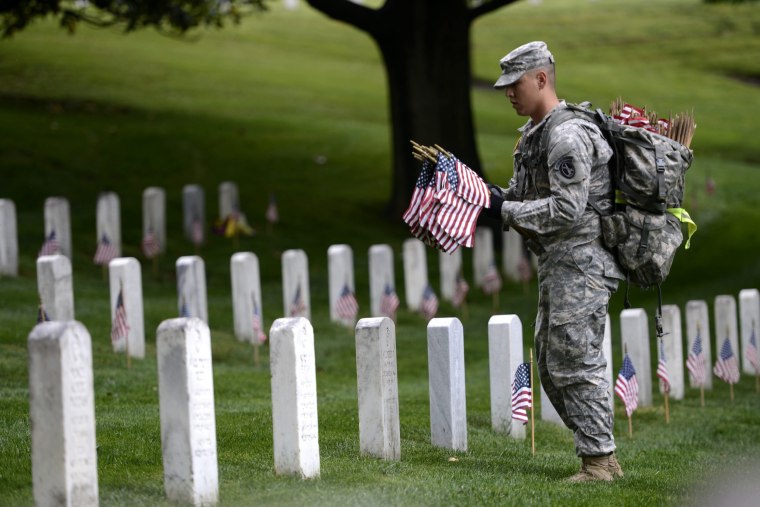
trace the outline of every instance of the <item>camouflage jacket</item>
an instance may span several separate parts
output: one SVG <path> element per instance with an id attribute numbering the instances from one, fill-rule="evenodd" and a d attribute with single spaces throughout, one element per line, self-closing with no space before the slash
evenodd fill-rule
<path id="1" fill-rule="evenodd" d="M 596 199 L 603 211 L 612 208 L 612 180 L 607 164 L 613 152 L 595 124 L 581 119 L 572 119 L 558 125 L 550 132 L 544 150 L 541 140 L 543 131 L 550 116 L 560 108 L 567 107 L 562 100 L 537 126 L 530 119 L 520 130 L 522 135 L 515 148 L 514 155 L 514 174 L 504 192 L 506 201 L 502 207 L 502 216 L 505 226 L 513 227 L 525 236 L 531 249 L 538 254 L 560 247 L 564 249 L 592 241 L 601 235 L 599 215 L 588 204 L 590 194 Z"/>

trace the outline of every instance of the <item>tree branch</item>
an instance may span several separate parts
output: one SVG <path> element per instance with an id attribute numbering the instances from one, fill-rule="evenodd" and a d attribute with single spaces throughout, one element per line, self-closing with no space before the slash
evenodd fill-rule
<path id="1" fill-rule="evenodd" d="M 471 20 L 473 20 L 481 16 L 492 12 L 501 8 L 505 6 L 513 3 L 518 0 L 491 0 L 469 10 L 469 16 Z"/>
<path id="2" fill-rule="evenodd" d="M 309 5 L 331 18 L 348 24 L 356 27 L 366 32 L 372 33 L 377 27 L 379 22 L 380 11 L 356 3 L 348 0 L 307 0 Z"/>

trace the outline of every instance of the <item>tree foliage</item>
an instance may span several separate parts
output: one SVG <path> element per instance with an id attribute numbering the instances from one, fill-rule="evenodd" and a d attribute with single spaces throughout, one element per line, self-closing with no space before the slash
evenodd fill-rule
<path id="1" fill-rule="evenodd" d="M 73 33 L 80 21 L 100 26 L 122 26 L 127 32 L 146 27 L 152 27 L 164 33 L 177 35 L 186 33 L 190 29 L 201 26 L 224 26 L 225 22 L 237 23 L 247 13 L 266 9 L 266 0 L 0 0 L 0 28 L 4 37 L 8 37 L 25 28 L 36 19 L 51 16 L 59 19 L 61 26 Z"/>

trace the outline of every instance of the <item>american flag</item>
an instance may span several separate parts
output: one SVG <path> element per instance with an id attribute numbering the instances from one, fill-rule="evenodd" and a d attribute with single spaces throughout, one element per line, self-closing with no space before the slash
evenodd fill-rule
<path id="1" fill-rule="evenodd" d="M 518 365 L 512 385 L 512 396 L 511 400 L 512 410 L 512 418 L 521 421 L 526 424 L 528 420 L 526 408 L 532 408 L 531 378 L 530 380 L 530 364 L 525 362 Z"/>
<path id="2" fill-rule="evenodd" d="M 693 385 L 703 386 L 706 380 L 704 364 L 705 360 L 702 347 L 702 339 L 701 339 L 699 327 L 697 327 L 697 334 L 687 357 L 686 366 L 692 377 Z"/>
<path id="3" fill-rule="evenodd" d="M 157 256 L 160 252 L 160 248 L 155 234 L 152 229 L 148 229 L 142 240 L 142 251 L 146 258 L 151 259 Z"/>
<path id="4" fill-rule="evenodd" d="M 37 319 L 37 323 L 40 323 L 50 321 L 50 319 L 41 301 L 40 301 L 38 305 Z"/>
<path id="5" fill-rule="evenodd" d="M 300 316 L 305 312 L 306 308 L 304 300 L 302 296 L 301 286 L 300 282 L 296 289 L 296 292 L 291 303 L 291 307 L 289 313 L 291 317 L 295 317 Z"/>
<path id="6" fill-rule="evenodd" d="M 191 240 L 194 245 L 198 246 L 202 244 L 204 240 L 204 230 L 202 222 L 199 218 L 195 217 L 191 224 Z"/>
<path id="7" fill-rule="evenodd" d="M 394 320 L 396 312 L 400 305 L 400 301 L 397 294 L 390 284 L 391 283 L 386 283 L 380 306 L 380 312 L 384 315 Z"/>
<path id="8" fill-rule="evenodd" d="M 112 260 L 117 257 L 117 249 L 109 240 L 106 234 L 103 234 L 100 241 L 98 243 L 96 251 L 93 260 L 96 265 L 107 265 Z"/>
<path id="9" fill-rule="evenodd" d="M 428 160 L 424 161 L 410 204 L 402 218 L 410 227 L 413 234 L 430 246 L 434 246 L 449 254 L 461 246 L 472 247 L 475 224 L 482 209 L 490 204 L 490 195 L 484 181 L 473 171 L 455 157 L 439 152 L 435 166 Z"/>
<path id="10" fill-rule="evenodd" d="M 669 373 L 664 347 L 664 343 L 662 339 L 659 340 L 659 358 L 657 370 L 656 375 L 660 379 L 663 391 L 667 393 L 670 392 L 670 386 Z"/>
<path id="11" fill-rule="evenodd" d="M 254 335 L 254 339 L 257 343 L 262 344 L 267 340 L 267 336 L 264 332 L 263 329 L 261 313 L 256 302 L 255 294 L 252 294 L 253 307 L 252 322 L 253 331 Z"/>
<path id="12" fill-rule="evenodd" d="M 268 206 L 265 215 L 265 217 L 268 222 L 273 224 L 279 222 L 279 215 L 278 208 L 275 195 L 271 193 Z"/>
<path id="13" fill-rule="evenodd" d="M 116 303 L 112 326 L 111 335 L 112 342 L 115 343 L 123 338 L 127 339 L 129 330 L 123 296 L 123 289 L 120 288 Z"/>
<path id="14" fill-rule="evenodd" d="M 427 285 L 424 291 L 420 308 L 421 312 L 426 319 L 432 319 L 436 315 L 438 308 L 438 299 L 435 293 L 430 285 Z"/>
<path id="15" fill-rule="evenodd" d="M 624 403 L 627 416 L 629 417 L 638 406 L 638 384 L 634 367 L 627 353 L 624 358 L 623 364 L 616 381 L 614 390 Z"/>
<path id="16" fill-rule="evenodd" d="M 760 362 L 758 359 L 758 353 L 756 336 L 755 329 L 755 324 L 753 320 L 752 326 L 751 335 L 750 333 L 749 343 L 745 351 L 745 357 L 753 367 L 757 373 L 760 373 Z"/>
<path id="17" fill-rule="evenodd" d="M 502 280 L 500 275 L 498 271 L 495 266 L 492 262 L 482 281 L 482 288 L 485 294 L 494 294 L 500 291 L 502 286 Z"/>
<path id="18" fill-rule="evenodd" d="M 60 252 L 60 244 L 56 236 L 55 230 L 51 230 L 50 234 L 46 238 L 37 256 L 54 255 Z"/>
<path id="19" fill-rule="evenodd" d="M 715 375 L 730 384 L 734 384 L 739 381 L 740 375 L 736 356 L 733 352 L 730 340 L 727 335 L 720 350 L 719 356 L 713 369 Z"/>
<path id="20" fill-rule="evenodd" d="M 434 173 L 434 169 L 431 162 L 425 160 L 417 180 L 409 206 L 402 216 L 403 220 L 411 227 L 413 228 L 419 224 L 419 210 L 425 194 L 433 179 Z"/>
<path id="21" fill-rule="evenodd" d="M 464 302 L 469 291 L 469 286 L 464 278 L 461 273 L 457 275 L 455 283 L 454 292 L 452 299 L 452 303 L 454 307 L 459 308 Z"/>
<path id="22" fill-rule="evenodd" d="M 344 320 L 351 321 L 355 320 L 358 313 L 359 307 L 354 292 L 349 288 L 348 284 L 344 284 L 340 295 L 336 303 L 335 311 L 338 317 Z"/>

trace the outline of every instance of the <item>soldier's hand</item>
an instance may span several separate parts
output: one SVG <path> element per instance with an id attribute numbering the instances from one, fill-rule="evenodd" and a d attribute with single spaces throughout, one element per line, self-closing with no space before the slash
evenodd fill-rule
<path id="1" fill-rule="evenodd" d="M 490 206 L 484 209 L 483 213 L 492 218 L 501 220 L 501 209 L 504 201 L 502 189 L 495 185 L 487 184 L 490 194 Z"/>

